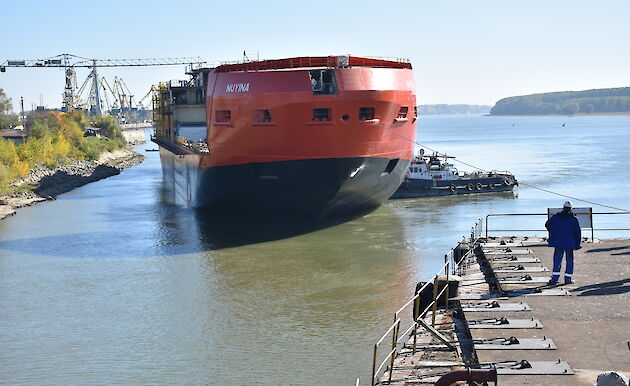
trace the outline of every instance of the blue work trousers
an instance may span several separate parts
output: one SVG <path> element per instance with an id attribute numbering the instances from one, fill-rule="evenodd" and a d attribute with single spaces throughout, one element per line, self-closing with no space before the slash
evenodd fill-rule
<path id="1" fill-rule="evenodd" d="M 563 254 L 566 255 L 566 265 L 564 278 L 565 282 L 571 282 L 572 278 L 574 263 L 574 257 L 573 250 L 567 250 L 560 248 L 555 248 L 554 252 L 553 267 L 552 277 L 551 280 L 557 282 L 561 273 L 561 269 Z"/>

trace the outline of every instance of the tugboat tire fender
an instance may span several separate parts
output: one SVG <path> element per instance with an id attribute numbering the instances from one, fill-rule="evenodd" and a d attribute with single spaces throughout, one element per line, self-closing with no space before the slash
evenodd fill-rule
<path id="1" fill-rule="evenodd" d="M 470 191 L 474 190 L 473 189 L 473 185 L 474 184 L 470 183 L 467 185 L 467 189 Z"/>
<path id="2" fill-rule="evenodd" d="M 430 190 L 432 187 L 432 185 L 430 184 L 426 184 L 425 186 L 425 190 Z"/>
<path id="3" fill-rule="evenodd" d="M 495 189 L 495 184 L 493 183 L 489 183 L 488 185 L 490 189 Z"/>
<path id="4" fill-rule="evenodd" d="M 482 186 L 482 184 L 481 183 L 477 183 L 476 185 L 476 189 L 479 191 L 481 190 Z"/>
<path id="5" fill-rule="evenodd" d="M 452 184 L 451 186 L 450 184 L 450 188 L 451 192 L 455 192 L 456 188 L 456 186 Z"/>
<path id="6" fill-rule="evenodd" d="M 503 181 L 504 185 L 509 186 L 511 185 L 509 184 L 511 184 L 509 180 L 506 179 Z"/>

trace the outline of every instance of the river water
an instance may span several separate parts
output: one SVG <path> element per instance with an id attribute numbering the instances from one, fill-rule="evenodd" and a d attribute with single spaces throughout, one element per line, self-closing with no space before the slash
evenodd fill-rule
<path id="1" fill-rule="evenodd" d="M 523 185 L 510 194 L 391 201 L 368 215 L 341 224 L 282 224 L 279 220 L 259 222 L 221 220 L 212 222 L 187 209 L 170 205 L 162 187 L 158 152 L 149 152 L 145 162 L 120 174 L 64 194 L 55 201 L 19 210 L 17 215 L 0 222 L 0 383 L 79 384 L 285 384 L 330 385 L 353 384 L 358 375 L 368 384 L 372 345 L 391 323 L 393 311 L 409 298 L 416 281 L 432 276 L 448 250 L 469 231 L 474 221 L 488 213 L 540 213 L 566 200 Z M 629 209 L 630 117 L 495 117 L 456 115 L 420 117 L 418 141 L 485 169 L 511 170 L 521 181 L 554 191 Z M 610 216 L 600 224 L 628 228 L 628 217 Z M 628 237 L 627 231 L 596 234 L 600 237 Z M 530 225 L 540 229 L 542 219 L 531 219 Z"/>

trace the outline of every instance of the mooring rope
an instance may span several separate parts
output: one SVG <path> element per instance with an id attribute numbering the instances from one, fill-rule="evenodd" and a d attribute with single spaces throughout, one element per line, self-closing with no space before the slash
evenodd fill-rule
<path id="1" fill-rule="evenodd" d="M 601 203 L 576 197 L 553 191 L 524 182 L 518 181 L 519 185 L 523 185 L 540 191 L 566 198 L 577 201 L 608 208 L 624 212 L 630 212 L 630 210 L 625 209 Z M 420 143 L 413 139 L 407 137 L 379 123 L 374 122 L 372 123 L 388 131 L 423 148 L 427 149 L 441 156 L 447 156 L 447 154 Z M 454 161 L 478 170 L 484 172 L 489 173 L 490 171 L 484 169 L 456 158 L 454 158 Z"/>

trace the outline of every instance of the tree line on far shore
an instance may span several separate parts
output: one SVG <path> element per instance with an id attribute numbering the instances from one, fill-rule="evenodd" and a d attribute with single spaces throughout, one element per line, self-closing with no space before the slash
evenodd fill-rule
<path id="1" fill-rule="evenodd" d="M 430 115 L 453 114 L 488 114 L 490 110 L 491 106 L 483 105 L 454 104 L 453 104 L 435 104 L 431 105 L 418 105 L 418 113 L 421 115 Z"/>
<path id="2" fill-rule="evenodd" d="M 607 113 L 611 114 L 620 113 L 630 113 L 630 87 L 622 88 L 598 89 L 579 91 L 553 92 L 510 97 L 499 100 L 490 111 L 490 115 L 566 115 Z"/>

